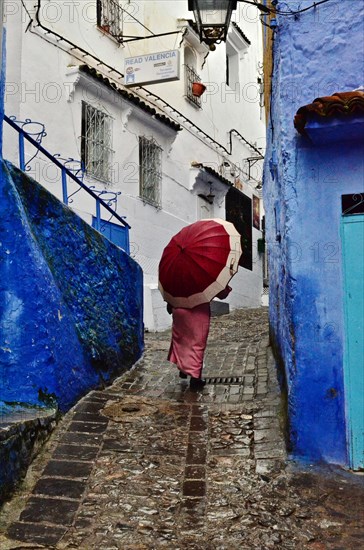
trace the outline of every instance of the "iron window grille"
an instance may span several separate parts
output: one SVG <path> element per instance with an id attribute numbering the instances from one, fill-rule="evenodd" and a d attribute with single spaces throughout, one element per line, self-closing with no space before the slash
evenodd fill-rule
<path id="1" fill-rule="evenodd" d="M 112 177 L 112 159 L 114 151 L 112 149 L 112 118 L 108 115 L 85 102 L 82 102 L 82 125 L 81 148 L 81 159 L 86 173 L 104 182 L 110 182 Z"/>
<path id="2" fill-rule="evenodd" d="M 97 0 L 97 25 L 103 30 L 108 33 L 119 41 L 121 41 L 122 37 L 122 9 L 119 4 L 118 0 Z"/>
<path id="3" fill-rule="evenodd" d="M 192 90 L 192 84 L 195 82 L 201 82 L 201 77 L 197 73 L 194 68 L 186 64 L 185 65 L 185 94 L 186 98 L 196 106 L 201 109 L 202 103 L 201 98 L 193 95 Z"/>
<path id="4" fill-rule="evenodd" d="M 140 186 L 140 195 L 143 200 L 156 207 L 161 207 L 161 192 L 162 170 L 162 149 L 154 139 L 143 136 L 139 136 L 139 164 Z"/>

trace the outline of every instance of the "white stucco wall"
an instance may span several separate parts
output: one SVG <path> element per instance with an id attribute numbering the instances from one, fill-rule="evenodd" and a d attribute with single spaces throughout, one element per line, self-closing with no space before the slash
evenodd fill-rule
<path id="1" fill-rule="evenodd" d="M 22 120 L 28 118 L 45 124 L 47 134 L 42 143 L 49 152 L 77 159 L 81 158 L 81 104 L 84 100 L 109 114 L 113 120 L 113 182 L 106 184 L 86 177 L 88 184 L 118 192 L 118 213 L 125 216 L 132 228 L 130 232 L 131 253 L 143 268 L 145 292 L 145 325 L 148 330 L 161 330 L 171 323 L 157 288 L 157 267 L 164 247 L 179 229 L 205 215 L 225 218 L 225 195 L 229 187 L 216 178 L 204 175 L 202 169 L 192 167 L 191 163 L 207 164 L 238 187 L 249 197 L 260 194 L 254 189 L 261 176 L 262 160 L 252 167 L 251 174 L 255 179 L 249 180 L 247 158 L 255 156 L 255 152 L 236 135 L 232 136 L 232 155 L 227 154 L 172 111 L 137 88 L 131 91 L 183 126 L 182 131 L 176 132 L 129 102 L 97 80 L 78 71 L 78 66 L 86 62 L 93 67 L 98 66 L 94 58 L 86 57 L 63 41 L 58 41 L 51 32 L 47 34 L 34 24 L 26 33 L 29 19 L 21 5 L 9 1 L 4 3 L 8 35 L 6 113 Z M 258 78 L 261 74 L 262 44 L 259 12 L 255 7 L 239 4 L 233 18 L 252 44 L 247 45 L 236 30 L 231 30 L 234 44 L 244 45 L 239 54 L 239 84 L 230 89 L 225 83 L 226 67 L 226 45 L 222 44 L 206 56 L 208 50 L 197 41 L 196 68 L 207 88 L 202 100 L 202 109 L 198 109 L 184 97 L 184 77 L 181 65 L 181 81 L 144 85 L 146 89 L 162 98 L 229 151 L 229 130 L 235 129 L 264 153 L 265 141 L 264 115 L 260 106 Z M 96 2 L 81 1 L 73 3 L 61 0 L 46 2 L 41 3 L 40 17 L 43 24 L 123 74 L 123 57 L 180 48 L 182 65 L 184 61 L 184 44 L 181 33 L 121 45 L 96 27 Z M 187 0 L 146 2 L 122 2 L 137 19 L 156 34 L 183 28 L 194 15 L 187 10 Z M 153 136 L 162 148 L 162 208 L 158 209 L 143 202 L 139 195 L 139 135 Z M 228 300 L 232 308 L 260 305 L 262 290 L 262 265 L 256 242 L 262 233 L 253 227 L 253 270 L 240 269 L 232 281 L 233 291 Z M 61 199 L 60 178 L 47 161 L 40 157 L 31 163 L 33 176 Z M 94 212 L 94 203 L 82 192 L 75 194 L 70 205 L 89 222 Z M 4 128 L 4 156 L 15 162 L 17 147 L 14 131 Z M 124 25 L 124 35 L 149 36 L 149 32 L 130 17 Z M 214 203 L 211 207 L 199 199 L 198 193 L 208 192 L 208 180 L 213 181 Z M 120 83 L 121 79 L 101 64 L 97 69 L 112 82 Z M 25 0 L 29 13 L 35 19 L 34 0 Z M 26 149 L 26 159 L 31 158 L 33 151 Z M 227 161 L 231 166 L 221 167 Z"/>

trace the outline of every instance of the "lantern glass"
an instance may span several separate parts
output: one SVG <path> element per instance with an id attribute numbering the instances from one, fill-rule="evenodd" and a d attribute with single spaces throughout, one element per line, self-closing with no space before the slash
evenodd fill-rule
<path id="1" fill-rule="evenodd" d="M 237 0 L 189 0 L 188 5 L 189 10 L 194 11 L 195 19 L 198 28 L 200 39 L 209 43 L 224 40 L 226 40 L 227 33 L 230 22 L 232 11 L 236 8 Z"/>

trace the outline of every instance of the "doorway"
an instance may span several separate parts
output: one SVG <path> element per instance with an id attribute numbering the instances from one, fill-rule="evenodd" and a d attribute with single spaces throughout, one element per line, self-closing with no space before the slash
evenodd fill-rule
<path id="1" fill-rule="evenodd" d="M 347 432 L 348 450 L 350 467 L 355 470 L 364 469 L 364 213 L 350 214 L 342 216 L 341 230 L 343 261 L 345 332 L 344 343 L 344 372 Z"/>

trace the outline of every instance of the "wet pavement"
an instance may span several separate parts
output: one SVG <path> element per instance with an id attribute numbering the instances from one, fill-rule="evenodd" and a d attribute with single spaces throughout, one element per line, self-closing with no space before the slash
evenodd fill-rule
<path id="1" fill-rule="evenodd" d="M 284 415 L 271 351 L 269 347 L 267 308 L 239 310 L 212 320 L 204 371 L 209 382 L 201 392 L 191 392 L 187 382 L 178 378 L 175 367 L 167 362 L 170 332 L 146 334 L 146 351 L 142 360 L 106 390 L 92 392 L 82 400 L 63 418 L 39 457 L 34 461 L 22 486 L 0 513 L 0 546 L 2 550 L 28 548 L 102 550 L 186 549 L 223 550 L 281 549 L 350 550 L 364 547 L 363 509 L 364 499 L 364 477 L 337 468 L 298 464 L 286 457 L 282 428 Z"/>

